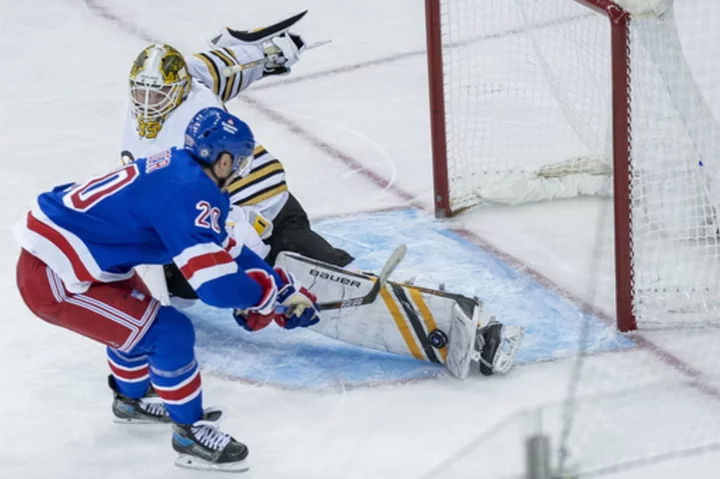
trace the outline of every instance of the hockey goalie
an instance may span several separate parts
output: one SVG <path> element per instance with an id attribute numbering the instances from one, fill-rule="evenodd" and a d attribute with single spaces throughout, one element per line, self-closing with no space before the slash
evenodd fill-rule
<path id="1" fill-rule="evenodd" d="M 386 280 L 393 267 L 403 258 L 404 246 L 400 246 L 393 254 L 379 275 L 351 271 L 305 257 L 296 253 L 280 252 L 276 264 L 292 274 L 316 296 L 322 313 L 320 322 L 310 328 L 316 332 L 352 344 L 372 349 L 411 356 L 417 359 L 444 365 L 455 377 L 464 378 L 476 371 L 487 376 L 497 373 L 506 373 L 512 366 L 524 336 L 524 328 L 505 326 L 485 313 L 479 301 L 460 295 Z"/>

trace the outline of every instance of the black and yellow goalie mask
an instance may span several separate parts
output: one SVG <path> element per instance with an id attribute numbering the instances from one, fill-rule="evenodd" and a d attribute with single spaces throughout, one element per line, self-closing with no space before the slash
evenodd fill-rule
<path id="1" fill-rule="evenodd" d="M 155 138 L 159 132 L 166 116 L 186 99 L 190 88 L 190 78 L 185 60 L 179 51 L 169 46 L 162 44 L 153 44 L 142 51 L 134 61 L 130 74 L 129 91 L 132 107 L 138 121 L 138 134 L 145 138 Z"/>

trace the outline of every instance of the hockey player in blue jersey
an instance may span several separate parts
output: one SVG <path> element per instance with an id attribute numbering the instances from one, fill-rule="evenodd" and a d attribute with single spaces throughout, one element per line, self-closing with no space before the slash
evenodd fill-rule
<path id="1" fill-rule="evenodd" d="M 261 258 L 229 237 L 223 226 L 230 207 L 226 187 L 231 177 L 242 170 L 252 156 L 254 141 L 247 124 L 218 108 L 202 109 L 188 124 L 184 149 L 170 149 L 80 184 L 62 185 L 39 196 L 19 234 L 22 250 L 16 271 L 19 290 L 30 311 L 42 319 L 105 344 L 111 372 L 111 386 L 115 392 L 113 411 L 118 418 L 130 421 L 173 423 L 172 447 L 181 454 L 176 463 L 181 466 L 239 471 L 246 469 L 247 448 L 215 425 L 220 411 L 203 410 L 200 373 L 194 354 L 194 329 L 189 319 L 173 307 L 163 306 L 148 294 L 132 270 L 138 264 L 162 264 L 173 261 L 197 292 L 201 300 L 216 307 L 234 308 L 237 322 L 248 330 L 257 330 L 274 321 L 287 328 L 312 325 L 320 321 L 315 297 L 281 269 L 273 270 Z"/>

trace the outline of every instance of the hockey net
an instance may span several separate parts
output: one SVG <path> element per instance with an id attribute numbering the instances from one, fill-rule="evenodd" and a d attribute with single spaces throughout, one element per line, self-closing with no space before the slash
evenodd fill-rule
<path id="1" fill-rule="evenodd" d="M 590 195 L 614 196 L 618 325 L 622 331 L 643 327 L 717 323 L 720 304 L 720 247 L 718 233 L 720 127 L 715 119 L 720 105 L 720 91 L 711 72 L 720 61 L 706 46 L 716 44 L 715 27 L 700 30 L 691 22 L 678 31 L 672 0 L 619 0 L 625 10 L 608 0 L 489 0 L 477 3 L 466 0 L 427 0 L 427 8 L 436 210 L 439 216 L 451 216 L 467 208 L 488 203 L 514 204 Z M 710 26 L 720 15 L 709 0 L 677 0 Z"/>
<path id="2" fill-rule="evenodd" d="M 432 119 L 436 213 L 445 218 L 474 206 L 492 204 L 512 205 L 587 195 L 604 197 L 613 204 L 614 228 L 597 234 L 615 243 L 615 283 L 618 330 L 645 330 L 631 337 L 635 348 L 611 355 L 592 355 L 592 337 L 579 340 L 583 353 L 573 374 L 567 406 L 547 421 L 561 468 L 576 464 L 579 477 L 594 476 L 720 447 L 720 377 L 718 369 L 720 310 L 720 169 L 720 87 L 717 80 L 720 63 L 720 2 L 707 0 L 517 0 L 426 0 Z"/>

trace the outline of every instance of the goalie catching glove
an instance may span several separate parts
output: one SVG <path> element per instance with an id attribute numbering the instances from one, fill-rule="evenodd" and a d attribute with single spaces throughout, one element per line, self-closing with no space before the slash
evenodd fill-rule
<path id="1" fill-rule="evenodd" d="M 275 268 L 276 273 L 280 276 L 284 284 L 278 291 L 274 279 L 264 271 L 256 270 L 248 270 L 248 275 L 261 285 L 265 293 L 259 305 L 245 310 L 235 310 L 234 315 L 236 322 L 245 329 L 249 331 L 257 331 L 264 328 L 274 321 L 280 326 L 286 329 L 293 329 L 297 327 L 307 327 L 318 323 L 320 319 L 317 299 L 314 294 L 296 282 L 295 277 L 281 268 Z"/>
<path id="2" fill-rule="evenodd" d="M 292 67 L 299 59 L 299 55 L 306 48 L 306 43 L 300 35 L 287 32 L 274 38 L 264 46 L 265 61 L 264 68 L 264 72 L 265 76 L 272 75 L 284 75 L 290 73 Z"/>
<path id="3" fill-rule="evenodd" d="M 305 11 L 272 25 L 247 31 L 227 28 L 223 29 L 210 40 L 210 44 L 213 48 L 228 47 L 234 47 L 244 45 L 250 45 L 261 50 L 264 56 L 263 72 L 263 76 L 276 75 L 284 75 L 290 73 L 292 66 L 299 60 L 299 56 L 307 47 L 305 40 L 299 35 L 288 31 L 308 12 Z"/>

